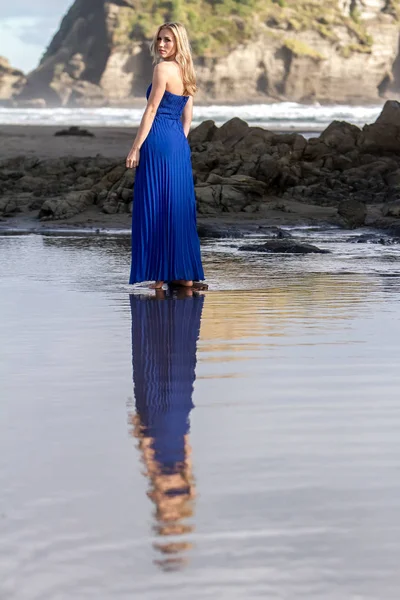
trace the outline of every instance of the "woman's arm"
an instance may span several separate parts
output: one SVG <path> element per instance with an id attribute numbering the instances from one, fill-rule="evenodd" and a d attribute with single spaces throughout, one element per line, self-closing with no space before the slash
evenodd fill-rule
<path id="1" fill-rule="evenodd" d="M 187 137 L 189 133 L 192 121 L 193 111 L 193 98 L 191 95 L 183 111 L 182 118 L 183 127 L 186 138 Z"/>
<path id="2" fill-rule="evenodd" d="M 139 163 L 139 156 L 140 148 L 150 132 L 159 105 L 166 89 L 168 69 L 168 65 L 165 63 L 159 63 L 154 69 L 151 92 L 137 133 L 131 149 L 126 160 L 126 164 L 127 168 L 135 168 Z"/>

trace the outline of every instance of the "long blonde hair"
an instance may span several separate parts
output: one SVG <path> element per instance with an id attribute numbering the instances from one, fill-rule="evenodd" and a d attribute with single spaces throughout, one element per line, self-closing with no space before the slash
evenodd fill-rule
<path id="1" fill-rule="evenodd" d="M 176 46 L 176 51 L 175 60 L 178 64 L 180 68 L 184 87 L 184 95 L 194 96 L 197 90 L 196 83 L 196 77 L 193 62 L 191 49 L 186 29 L 181 23 L 175 22 L 170 23 L 165 23 L 158 27 L 151 45 L 151 52 L 153 59 L 153 63 L 157 63 L 161 60 L 157 51 L 157 40 L 162 29 L 170 29 L 174 35 Z"/>

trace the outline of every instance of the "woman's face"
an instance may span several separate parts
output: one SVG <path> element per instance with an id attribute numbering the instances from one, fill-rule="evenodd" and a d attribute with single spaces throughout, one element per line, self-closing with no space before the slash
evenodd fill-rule
<path id="1" fill-rule="evenodd" d="M 176 49 L 176 45 L 174 36 L 172 30 L 165 28 L 160 30 L 157 40 L 157 49 L 159 54 L 162 59 L 167 60 L 171 60 L 175 57 Z"/>

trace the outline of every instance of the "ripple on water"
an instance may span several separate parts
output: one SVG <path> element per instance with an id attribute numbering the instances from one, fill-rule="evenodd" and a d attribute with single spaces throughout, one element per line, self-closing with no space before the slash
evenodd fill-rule
<path id="1" fill-rule="evenodd" d="M 126 286 L 130 240 L 121 238 L 13 236 L 0 238 L 0 387 L 0 598 L 6 600 L 126 599 L 141 596 L 151 599 L 190 598 L 248 599 L 253 597 L 342 600 L 349 598 L 397 600 L 399 586 L 400 522 L 399 511 L 400 425 L 398 347 L 400 333 L 398 247 L 347 243 L 339 234 L 301 230 L 304 239 L 329 248 L 332 254 L 305 257 L 257 256 L 236 251 L 242 240 L 205 242 L 204 257 L 211 291 L 203 297 L 155 299 L 145 288 Z"/>

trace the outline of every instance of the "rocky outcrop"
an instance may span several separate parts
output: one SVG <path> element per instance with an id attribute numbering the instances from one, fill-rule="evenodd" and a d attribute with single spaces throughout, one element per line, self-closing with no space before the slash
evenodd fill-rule
<path id="1" fill-rule="evenodd" d="M 314 207 L 315 220 L 325 217 L 329 208 L 330 221 L 350 229 L 374 222 L 380 226 L 392 226 L 400 217 L 400 103 L 388 101 L 376 123 L 360 128 L 343 122 L 333 122 L 319 137 L 308 140 L 297 134 L 278 134 L 248 125 L 239 119 L 233 119 L 219 128 L 211 122 L 204 123 L 190 133 L 189 139 L 192 151 L 192 159 L 198 214 L 205 217 L 227 216 L 241 222 L 246 214 L 254 220 L 261 220 L 272 211 L 289 212 L 294 205 Z M 124 158 L 113 160 L 97 156 L 93 158 L 80 159 L 71 157 L 47 160 L 19 157 L 0 163 L 0 215 L 10 215 L 34 210 L 40 219 L 66 219 L 92 206 L 107 214 L 132 214 L 134 171 L 125 169 Z M 214 235 L 207 228 L 201 235 Z M 282 231 L 278 238 L 286 237 Z"/>
<path id="2" fill-rule="evenodd" d="M 260 245 L 252 244 L 244 245 L 239 247 L 239 251 L 263 253 L 271 254 L 272 253 L 295 254 L 329 254 L 328 250 L 318 248 L 314 245 L 293 240 L 286 240 L 276 239 L 274 240 L 269 240 Z"/>
<path id="3" fill-rule="evenodd" d="M 210 0 L 195 0 L 180 5 L 180 18 L 188 22 L 194 46 L 199 87 L 198 101 L 245 102 L 272 99 L 287 99 L 295 101 L 313 101 L 362 102 L 400 91 L 400 59 L 396 59 L 398 52 L 399 30 L 393 0 L 324 0 L 306 5 L 293 1 L 257 3 L 250 0 L 243 5 L 241 17 L 224 16 L 224 11 L 210 10 L 215 3 Z M 66 16 L 37 69 L 30 73 L 19 100 L 42 99 L 49 104 L 78 105 L 126 104 L 136 97 L 143 97 L 151 76 L 152 67 L 149 51 L 149 39 L 158 22 L 172 18 L 175 2 L 165 3 L 164 8 L 154 0 L 147 2 L 129 0 L 76 0 Z M 260 10 L 257 28 L 254 28 L 254 14 Z M 202 20 L 196 25 L 196 10 Z"/>
<path id="4" fill-rule="evenodd" d="M 25 76 L 22 71 L 13 68 L 7 59 L 1 56 L 0 57 L 0 101 L 8 100 L 19 94 L 21 90 L 26 82 Z"/>

